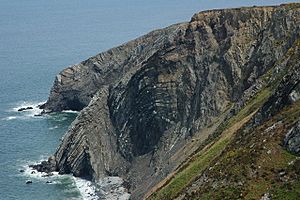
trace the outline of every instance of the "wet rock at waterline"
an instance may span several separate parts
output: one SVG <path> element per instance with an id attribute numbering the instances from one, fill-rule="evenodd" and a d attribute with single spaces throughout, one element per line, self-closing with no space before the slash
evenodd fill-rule
<path id="1" fill-rule="evenodd" d="M 48 174 L 49 176 L 53 174 L 50 172 L 53 172 L 57 170 L 57 164 L 54 156 L 50 156 L 47 161 L 43 161 L 39 164 L 34 165 L 30 165 L 28 166 L 38 171 L 39 172 L 44 172 Z"/>
<path id="2" fill-rule="evenodd" d="M 34 108 L 32 107 L 24 107 L 17 110 L 20 112 L 28 110 L 32 110 Z"/>

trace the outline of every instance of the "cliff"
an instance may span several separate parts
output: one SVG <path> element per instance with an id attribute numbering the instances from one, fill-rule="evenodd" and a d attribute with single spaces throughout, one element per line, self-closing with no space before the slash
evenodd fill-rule
<path id="1" fill-rule="evenodd" d="M 300 195 L 299 190 L 299 184 L 300 180 L 299 171 L 299 141 L 300 103 L 299 99 L 300 69 L 300 64 L 299 60 L 300 52 L 300 40 L 298 39 L 283 58 L 277 61 L 273 68 L 260 78 L 265 82 L 265 86 L 255 95 L 233 116 L 225 121 L 218 129 L 215 133 L 214 137 L 206 143 L 204 147 L 198 149 L 194 154 L 187 158 L 185 162 L 178 167 L 174 173 L 167 177 L 154 187 L 146 196 L 150 199 L 263 199 L 299 199 Z"/>
<path id="2" fill-rule="evenodd" d="M 85 177 L 96 181 L 102 177 L 109 175 L 116 175 L 125 179 L 128 183 L 127 187 L 132 194 L 132 199 L 151 198 L 158 197 L 167 199 L 172 197 L 160 193 L 172 183 L 179 170 L 183 172 L 190 163 L 188 159 L 211 147 L 204 147 L 211 141 L 217 141 L 227 131 L 225 140 L 228 145 L 234 140 L 235 132 L 245 126 L 252 128 L 256 127 L 270 119 L 286 106 L 293 105 L 299 98 L 298 73 L 290 73 L 290 69 L 296 72 L 299 68 L 297 57 L 300 30 L 300 4 L 288 4 L 279 6 L 230 9 L 205 11 L 195 14 L 190 22 L 173 25 L 164 29 L 154 31 L 133 41 L 99 54 L 79 64 L 69 67 L 61 72 L 56 78 L 48 100 L 43 106 L 44 112 L 68 110 L 81 110 L 77 118 L 72 124 L 51 161 L 60 173 L 71 173 L 76 176 Z M 297 152 L 299 137 L 295 127 L 284 141 L 292 152 Z M 191 183 L 198 179 L 188 179 L 187 183 L 175 193 L 183 198 L 188 197 Z M 204 191 L 201 184 L 196 184 L 198 189 L 194 197 Z M 198 177 L 209 165 L 202 163 L 203 170 L 196 170 Z M 260 97 L 259 101 L 254 103 L 255 107 L 247 107 L 256 97 Z M 217 148 L 216 152 L 222 153 L 224 149 Z M 187 193 L 181 192 L 186 188 Z"/>

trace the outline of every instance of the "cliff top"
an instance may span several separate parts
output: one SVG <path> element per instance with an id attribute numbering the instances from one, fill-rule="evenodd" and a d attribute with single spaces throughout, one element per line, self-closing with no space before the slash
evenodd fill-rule
<path id="1" fill-rule="evenodd" d="M 218 13 L 220 14 L 236 12 L 237 13 L 239 13 L 243 11 L 252 11 L 250 12 L 259 11 L 272 11 L 275 9 L 296 9 L 300 8 L 300 3 L 296 2 L 294 3 L 290 3 L 277 5 L 269 6 L 261 6 L 243 7 L 234 8 L 218 9 L 214 9 L 202 11 L 199 12 L 194 14 L 192 17 L 190 22 L 202 20 L 206 18 L 207 17 L 215 15 Z"/>

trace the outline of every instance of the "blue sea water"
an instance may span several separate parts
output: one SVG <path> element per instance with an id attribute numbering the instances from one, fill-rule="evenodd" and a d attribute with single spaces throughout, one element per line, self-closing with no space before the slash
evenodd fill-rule
<path id="1" fill-rule="evenodd" d="M 206 9 L 283 3 L 289 1 L 263 0 L 258 1 L 218 0 L 151 0 L 147 1 L 137 0 L 0 0 L 0 143 L 0 200 L 19 199 L 25 200 L 46 199 L 52 200 L 65 199 L 80 199 L 87 198 L 82 195 L 86 188 L 82 189 L 78 181 L 69 176 L 56 176 L 49 178 L 42 178 L 36 175 L 32 175 L 26 166 L 46 158 L 53 153 L 60 143 L 60 139 L 76 116 L 76 113 L 61 113 L 40 117 L 34 117 L 40 111 L 36 109 L 24 112 L 17 112 L 18 108 L 24 106 L 35 106 L 46 100 L 53 81 L 56 74 L 66 66 L 77 63 L 100 52 L 135 38 L 154 29 L 161 28 L 177 22 L 188 21 L 195 12 Z M 29 178 L 34 183 L 29 185 L 24 184 Z M 53 184 L 46 184 L 46 180 L 52 180 Z M 25 173 L 18 172 L 21 169 L 26 169 Z"/>

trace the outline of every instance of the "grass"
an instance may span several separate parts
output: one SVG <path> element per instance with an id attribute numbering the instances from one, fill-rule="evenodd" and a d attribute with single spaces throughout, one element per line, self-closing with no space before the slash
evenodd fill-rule
<path id="1" fill-rule="evenodd" d="M 261 80 L 265 83 L 269 84 L 270 85 L 270 89 L 273 90 L 278 86 L 284 75 L 286 75 L 288 71 L 292 70 L 290 69 L 295 65 L 291 64 L 284 67 L 282 71 L 277 72 L 277 70 L 274 70 L 276 67 L 281 65 L 288 59 L 290 63 L 291 61 L 296 63 L 298 59 L 299 55 L 297 55 L 296 50 L 296 49 L 300 47 L 300 39 L 297 39 L 294 43 L 294 45 L 288 49 L 284 56 L 283 56 L 275 62 L 275 64 L 267 71 L 262 75 Z M 274 42 L 280 43 L 282 43 L 278 41 L 276 41 Z"/>
<path id="2" fill-rule="evenodd" d="M 221 125 L 216 132 L 222 132 L 228 128 L 229 127 L 238 122 L 242 119 L 249 115 L 249 114 L 253 112 L 263 105 L 263 104 L 271 94 L 271 89 L 267 87 L 261 91 L 247 103 L 247 105 L 234 116 L 222 124 Z"/>
<path id="3" fill-rule="evenodd" d="M 213 145 L 208 151 L 200 152 L 201 156 L 196 157 L 193 161 L 191 161 L 190 165 L 182 171 L 177 174 L 169 183 L 169 184 L 157 193 L 153 195 L 152 199 L 172 199 L 176 197 L 178 193 L 188 185 L 198 174 L 209 166 L 210 161 L 211 161 L 219 155 L 221 151 L 225 148 L 229 141 L 229 138 L 225 138 L 221 140 L 220 140 Z"/>
<path id="4" fill-rule="evenodd" d="M 227 180 L 226 184 L 219 183 L 217 188 L 212 187 L 211 182 L 201 186 L 193 195 L 189 196 L 190 199 L 244 199 L 249 200 L 261 198 L 263 194 L 268 193 L 272 194 L 272 199 L 300 199 L 299 176 L 297 179 L 297 174 L 299 174 L 300 166 L 296 172 L 293 168 L 299 165 L 300 161 L 292 165 L 290 164 L 298 158 L 289 153 L 280 146 L 280 141 L 282 141 L 282 137 L 297 120 L 296 116 L 300 117 L 300 107 L 298 103 L 287 109 L 285 109 L 271 120 L 251 131 L 241 138 L 237 137 L 244 131 L 238 131 L 235 138 L 228 144 L 226 149 L 218 159 L 219 165 L 214 165 L 213 169 L 208 171 L 206 175 L 213 180 L 214 183 L 219 180 Z M 285 118 L 284 123 L 280 125 L 272 131 L 275 135 L 262 134 L 267 128 L 275 124 L 278 118 Z M 280 171 L 285 171 L 289 178 L 287 182 L 278 179 L 278 175 Z M 253 177 L 250 173 L 254 169 L 257 175 Z M 243 182 L 242 186 L 237 186 L 237 182 Z M 250 145 L 254 143 L 256 147 L 252 149 Z M 266 150 L 271 150 L 272 153 L 268 154 Z M 254 149 L 257 153 L 252 153 Z M 238 146 L 236 141 L 239 141 Z M 242 141 L 246 142 L 244 145 Z"/>
<path id="5" fill-rule="evenodd" d="M 210 184 L 208 183 L 197 191 L 192 198 L 195 199 L 243 199 L 247 200 L 260 199 L 264 194 L 269 193 L 273 199 L 279 200 L 284 199 L 300 199 L 300 158 L 284 150 L 280 144 L 284 136 L 293 125 L 298 121 L 300 114 L 300 100 L 294 104 L 285 108 L 278 114 L 268 121 L 251 131 L 245 135 L 241 135 L 244 131 L 239 131 L 236 136 L 228 146 L 227 149 L 218 160 L 219 165 L 215 166 L 213 170 L 209 171 L 208 177 L 211 177 L 214 181 L 227 179 L 227 183 L 216 188 L 212 188 Z M 278 122 L 278 118 L 284 120 L 283 123 L 279 123 L 271 132 L 265 132 L 267 128 L 272 126 Z M 233 191 L 231 187 L 240 181 L 244 184 L 240 187 L 237 185 Z M 282 177 L 279 172 L 286 172 Z M 253 143 L 256 145 L 255 148 L 251 147 Z M 272 153 L 266 153 L 270 151 Z"/>
<path id="6" fill-rule="evenodd" d="M 241 194 L 244 199 L 259 199 L 265 193 L 272 190 L 270 188 L 275 188 L 273 192 L 275 196 L 278 200 L 287 192 L 284 185 L 274 182 L 276 173 L 281 169 L 287 169 L 289 163 L 296 157 L 284 150 L 280 145 L 280 141 L 282 141 L 282 134 L 287 132 L 287 128 L 293 124 L 297 120 L 300 115 L 300 102 L 295 103 L 292 107 L 284 108 L 281 113 L 273 117 L 272 120 L 265 123 L 256 129 L 252 134 L 257 134 L 276 123 L 280 119 L 285 119 L 284 126 L 277 130 L 277 136 L 270 140 L 265 144 L 262 143 L 263 137 L 250 135 L 244 138 L 249 143 L 259 144 L 261 146 L 255 148 L 260 150 L 254 154 L 249 146 L 236 149 L 233 144 L 236 137 L 233 137 L 237 132 L 252 116 L 256 111 L 268 98 L 271 93 L 269 88 L 263 90 L 254 98 L 236 115 L 228 120 L 222 127 L 222 133 L 216 141 L 209 144 L 199 152 L 190 160 L 161 188 L 150 196 L 150 199 L 174 199 L 198 177 L 206 169 L 218 158 L 221 165 L 215 167 L 216 177 L 221 176 L 219 170 L 225 169 L 229 166 L 227 174 L 230 178 L 229 181 L 235 183 L 239 180 L 245 181 L 244 189 L 236 187 L 226 186 L 215 190 L 212 188 L 201 192 L 201 199 L 227 199 L 223 197 L 234 199 L 239 199 Z M 256 171 L 260 165 L 258 173 L 261 178 L 249 178 L 249 172 L 251 167 L 251 163 L 256 165 Z M 299 187 L 295 186 L 291 195 L 292 198 L 298 195 Z M 272 149 L 272 154 L 270 155 L 265 152 L 263 148 Z M 263 154 L 258 152 L 263 150 Z M 235 164 L 239 161 L 239 165 Z"/>
<path id="7" fill-rule="evenodd" d="M 272 195 L 273 193 L 272 198 L 274 200 L 283 200 L 281 199 L 288 200 L 292 200 L 299 199 L 300 195 L 300 184 L 299 182 L 297 183 L 292 185 L 290 184 L 282 184 L 284 185 L 277 187 L 275 185 L 274 189 L 271 190 Z"/>
<path id="8" fill-rule="evenodd" d="M 241 139 L 250 143 L 259 144 L 259 147 L 255 147 L 255 151 L 245 144 L 245 146 L 240 146 L 237 150 L 234 144 L 238 138 L 234 137 L 240 129 L 265 102 L 280 82 L 289 69 L 285 69 L 277 75 L 275 79 L 270 79 L 273 73 L 271 68 L 262 79 L 270 86 L 264 88 L 254 97 L 234 116 L 227 120 L 218 127 L 214 134 L 204 143 L 207 146 L 200 146 L 193 157 L 185 163 L 171 176 L 164 180 L 164 184 L 159 187 L 148 199 L 174 199 L 209 167 L 217 159 L 221 164 L 209 173 L 214 174 L 217 180 L 221 175 L 219 170 L 228 169 L 224 178 L 235 183 L 241 179 L 244 183 L 243 187 L 223 186 L 221 188 L 215 189 L 209 186 L 198 189 L 196 197 L 202 199 L 226 199 L 227 196 L 230 199 L 260 199 L 263 194 L 270 191 L 273 194 L 272 199 L 283 199 L 284 195 L 288 199 L 300 199 L 300 186 L 299 182 L 293 186 L 289 187 L 277 181 L 276 177 L 278 170 L 289 168 L 288 164 L 296 157 L 285 151 L 280 145 L 282 140 L 282 134 L 286 132 L 288 127 L 298 119 L 300 115 L 300 103 L 298 102 L 290 108 L 284 108 L 282 112 L 263 124 L 252 133 L 257 136 L 252 135 Z M 277 136 L 270 140 L 265 144 L 261 142 L 263 138 L 257 134 L 282 119 L 285 119 L 284 126 L 276 131 Z M 249 177 L 250 172 L 254 170 L 262 177 L 254 178 Z M 290 49 L 286 56 L 298 57 L 294 53 L 294 49 Z M 271 156 L 264 151 L 265 148 L 272 149 Z M 298 40 L 295 45 L 300 47 L 300 40 Z M 292 190 L 291 194 L 287 194 L 288 189 Z M 255 169 L 252 169 L 253 165 Z"/>
<path id="9" fill-rule="evenodd" d="M 300 3 L 290 3 L 286 4 L 283 4 L 285 8 L 290 9 L 300 8 Z"/>
<path id="10" fill-rule="evenodd" d="M 249 102 L 238 114 L 231 118 L 225 123 L 220 127 L 218 131 L 222 133 L 218 140 L 209 144 L 199 152 L 180 169 L 177 174 L 170 179 L 161 189 L 154 193 L 150 197 L 150 199 L 173 199 L 179 195 L 181 191 L 185 188 L 198 176 L 207 168 L 210 166 L 211 162 L 219 156 L 231 141 L 233 136 L 236 131 L 242 127 L 252 116 L 259 107 L 264 103 L 271 93 L 267 88 L 260 92 L 256 97 L 249 101 Z"/>

